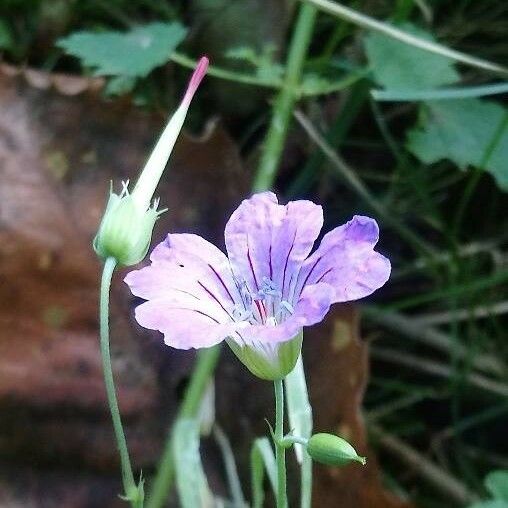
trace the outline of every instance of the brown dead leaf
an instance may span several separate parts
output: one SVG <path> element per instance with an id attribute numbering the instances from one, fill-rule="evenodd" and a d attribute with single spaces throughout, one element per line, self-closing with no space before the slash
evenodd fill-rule
<path id="1" fill-rule="evenodd" d="M 334 507 L 340 504 L 341 508 L 401 508 L 410 506 L 389 493 L 382 487 L 379 469 L 375 456 L 368 446 L 365 425 L 361 410 L 364 393 L 368 379 L 368 347 L 359 337 L 359 319 L 356 307 L 352 305 L 341 305 L 336 307 L 323 323 L 308 330 L 305 335 L 304 348 L 304 357 L 306 369 L 309 374 L 310 398 L 314 409 L 314 423 L 315 431 L 331 432 L 340 435 L 352 443 L 359 454 L 367 457 L 367 466 L 361 466 L 356 464 L 341 468 L 337 468 L 315 465 L 315 490 L 314 507 Z"/>
<path id="2" fill-rule="evenodd" d="M 33 469 L 38 464 L 46 468 L 84 467 L 102 471 L 112 471 L 118 482 L 118 459 L 105 397 L 98 343 L 97 307 L 100 264 L 90 246 L 104 207 L 111 178 L 116 182 L 137 175 L 165 120 L 122 104 L 104 104 L 89 96 L 64 97 L 50 90 L 33 89 L 21 76 L 0 77 L 0 412 L 0 467 L 8 468 L 10 460 Z M 182 380 L 187 377 L 193 354 L 172 355 L 159 338 L 137 328 L 131 318 L 132 298 L 121 280 L 121 272 L 114 280 L 112 296 L 112 352 L 119 399 L 134 464 L 147 468 L 158 459 L 167 425 L 178 404 Z M 247 187 L 237 151 L 227 134 L 217 126 L 211 126 L 201 139 L 182 138 L 177 145 L 168 179 L 160 187 L 161 202 L 171 210 L 159 220 L 155 236 L 160 240 L 169 230 L 192 229 L 212 238 Z M 101 503 L 88 505 L 77 501 L 64 506 L 106 506 Z M 12 490 L 0 484 L 0 499 Z"/>

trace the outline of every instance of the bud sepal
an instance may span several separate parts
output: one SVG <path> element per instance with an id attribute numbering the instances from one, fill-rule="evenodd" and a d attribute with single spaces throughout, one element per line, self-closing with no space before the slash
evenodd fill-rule
<path id="1" fill-rule="evenodd" d="M 146 255 L 150 245 L 153 229 L 157 219 L 164 210 L 157 211 L 158 201 L 146 209 L 140 208 L 128 190 L 128 182 L 124 182 L 122 192 L 118 195 L 111 190 L 107 205 L 96 236 L 93 242 L 93 247 L 97 255 L 105 259 L 111 257 L 115 258 L 120 265 L 129 266 L 136 264 L 143 260 Z"/>

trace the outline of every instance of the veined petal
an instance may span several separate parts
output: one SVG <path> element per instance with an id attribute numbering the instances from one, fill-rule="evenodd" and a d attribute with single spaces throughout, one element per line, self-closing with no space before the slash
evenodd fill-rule
<path id="1" fill-rule="evenodd" d="M 366 296 L 385 284 L 389 277 L 391 269 L 389 260 L 374 250 L 379 236 L 379 229 L 376 221 L 370 218 L 361 216 L 354 216 L 352 220 L 325 235 L 319 247 L 305 262 L 299 274 L 294 293 L 295 297 L 308 285 L 324 282 L 332 286 L 335 292 L 332 303 L 355 300 Z"/>
<path id="2" fill-rule="evenodd" d="M 296 277 L 301 266 L 311 251 L 315 241 L 319 234 L 323 225 L 323 212 L 322 207 L 306 200 L 288 202 L 285 208 L 286 213 L 280 224 L 273 229 L 272 236 L 271 264 L 273 268 L 273 274 L 272 279 L 277 287 L 280 287 L 284 298 L 287 296 L 292 278 Z"/>
<path id="3" fill-rule="evenodd" d="M 260 325 L 255 325 L 243 328 L 238 332 L 246 344 L 253 343 L 278 343 L 290 340 L 296 336 L 304 327 L 313 325 L 322 321 L 328 312 L 334 296 L 334 289 L 328 284 L 322 282 L 320 283 L 306 286 L 302 292 L 294 310 L 294 313 L 284 321 L 276 326 Z"/>
<path id="4" fill-rule="evenodd" d="M 250 291 L 254 293 L 260 289 L 264 278 L 269 278 L 284 295 L 292 276 L 310 252 L 323 224 L 322 208 L 309 201 L 294 201 L 285 206 L 279 205 L 276 197 L 271 191 L 253 195 L 250 199 L 244 200 L 228 221 L 225 231 L 225 242 L 231 264 L 236 277 L 245 280 Z"/>
<path id="5" fill-rule="evenodd" d="M 125 279 L 133 294 L 147 300 L 161 300 L 175 304 L 186 304 L 190 300 L 198 301 L 201 307 L 205 306 L 208 313 L 221 323 L 230 320 L 231 312 L 238 300 L 238 291 L 233 279 L 231 270 L 227 257 L 217 248 L 199 236 L 191 234 L 170 234 L 165 241 L 161 243 L 155 248 L 150 257 L 151 265 L 129 273 Z"/>
<path id="6" fill-rule="evenodd" d="M 197 305 L 193 308 L 192 306 L 183 304 L 179 306 L 173 302 L 162 299 L 154 299 L 143 303 L 136 308 L 135 315 L 137 322 L 142 326 L 149 329 L 157 330 L 163 333 L 165 343 L 173 348 L 184 349 L 210 347 L 221 342 L 225 338 L 233 334 L 242 325 L 233 321 L 220 323 L 213 315 Z"/>

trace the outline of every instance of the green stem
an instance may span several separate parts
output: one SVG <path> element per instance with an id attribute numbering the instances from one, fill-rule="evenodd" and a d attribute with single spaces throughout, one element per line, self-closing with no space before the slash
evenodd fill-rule
<path id="1" fill-rule="evenodd" d="M 274 103 L 273 112 L 258 170 L 253 183 L 253 192 L 266 190 L 273 185 L 286 138 L 289 125 L 292 115 L 293 108 L 298 95 L 298 91 L 301 74 L 314 26 L 317 10 L 309 4 L 303 4 L 300 8 L 298 18 L 291 42 L 287 62 L 285 75 L 282 87 Z"/>
<path id="2" fill-rule="evenodd" d="M 199 351 L 196 366 L 193 372 L 185 393 L 182 404 L 179 409 L 177 418 L 191 418 L 195 416 L 200 406 L 203 395 L 212 376 L 219 357 L 220 349 L 219 345 Z M 171 431 L 167 440 L 151 491 L 147 501 L 147 508 L 160 508 L 165 504 L 174 479 L 175 467 L 172 450 L 173 451 L 174 433 Z"/>
<path id="3" fill-rule="evenodd" d="M 275 430 L 274 441 L 276 453 L 277 475 L 277 508 L 287 508 L 286 477 L 285 450 L 284 441 L 284 403 L 283 380 L 274 380 L 275 396 Z"/>
<path id="4" fill-rule="evenodd" d="M 109 339 L 109 296 L 112 277 L 117 263 L 115 259 L 111 257 L 105 261 L 101 280 L 100 293 L 100 345 L 104 378 L 108 402 L 111 414 L 117 446 L 120 454 L 122 472 L 123 486 L 126 499 L 130 501 L 132 506 L 136 508 L 141 507 L 143 502 L 137 494 L 138 490 L 135 483 L 130 460 L 125 436 L 122 425 L 116 394 L 111 362 Z"/>

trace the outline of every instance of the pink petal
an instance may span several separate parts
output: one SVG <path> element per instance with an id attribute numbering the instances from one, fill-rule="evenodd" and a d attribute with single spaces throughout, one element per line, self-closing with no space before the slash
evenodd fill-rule
<path id="1" fill-rule="evenodd" d="M 389 277 L 391 269 L 389 260 L 374 250 L 379 234 L 378 224 L 373 219 L 361 216 L 354 216 L 352 220 L 326 234 L 317 250 L 305 262 L 298 277 L 298 283 L 295 289 L 295 296 L 307 285 L 325 282 L 333 287 L 335 291 L 333 303 L 355 300 L 368 295 L 385 284 Z"/>
<path id="2" fill-rule="evenodd" d="M 256 293 L 260 288 L 264 278 L 271 279 L 284 295 L 290 280 L 310 252 L 323 224 L 322 208 L 309 201 L 294 201 L 285 206 L 279 205 L 276 197 L 271 191 L 253 195 L 250 199 L 244 200 L 232 215 L 225 228 L 225 240 L 229 258 L 235 275 L 240 279 L 244 279 L 252 293 Z"/>

